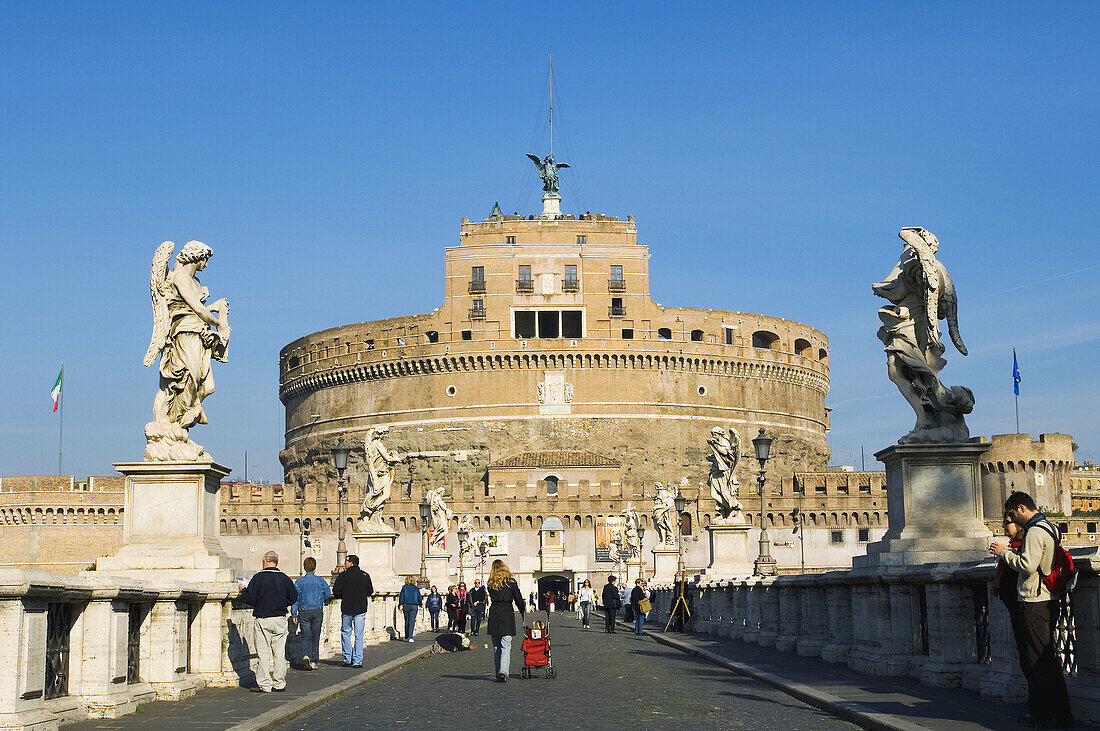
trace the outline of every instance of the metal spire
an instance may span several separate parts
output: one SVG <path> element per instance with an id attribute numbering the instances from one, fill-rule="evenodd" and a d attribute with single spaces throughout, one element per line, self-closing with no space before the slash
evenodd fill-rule
<path id="1" fill-rule="evenodd" d="M 552 71 L 552 50 L 548 51 L 549 63 L 549 129 L 550 155 L 553 156 L 553 111 L 552 102 L 553 98 L 552 91 L 553 80 Z"/>

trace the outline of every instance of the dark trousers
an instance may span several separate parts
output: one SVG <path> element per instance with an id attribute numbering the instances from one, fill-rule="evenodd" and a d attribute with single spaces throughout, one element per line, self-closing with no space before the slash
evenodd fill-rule
<path id="1" fill-rule="evenodd" d="M 418 606 L 406 606 L 404 610 L 405 630 L 405 639 L 412 639 L 415 633 L 415 627 L 416 617 L 418 613 Z"/>
<path id="2" fill-rule="evenodd" d="M 298 613 L 298 628 L 302 654 L 314 661 L 318 660 L 319 645 L 322 628 L 323 616 L 323 609 L 301 609 Z"/>
<path id="3" fill-rule="evenodd" d="M 440 610 L 429 610 L 430 618 L 430 622 L 431 630 L 435 631 L 439 629 L 439 618 Z"/>
<path id="4" fill-rule="evenodd" d="M 466 633 L 467 617 L 467 613 L 465 609 L 460 609 L 457 616 L 457 628 L 460 633 Z"/>
<path id="5" fill-rule="evenodd" d="M 471 609 L 471 632 L 476 635 L 479 633 L 484 611 L 484 605 L 479 605 L 475 604 Z"/>
<path id="6" fill-rule="evenodd" d="M 604 606 L 603 609 L 605 616 L 605 632 L 615 633 L 615 620 L 617 612 L 617 609 Z"/>
<path id="7" fill-rule="evenodd" d="M 1020 649 L 1020 662 L 1028 687 L 1029 714 L 1038 721 L 1049 720 L 1067 721 L 1073 717 L 1060 661 L 1057 654 L 1054 639 L 1054 629 L 1058 614 L 1059 601 L 1042 602 L 1020 602 L 1020 620 L 1022 625 L 1023 645 Z"/>

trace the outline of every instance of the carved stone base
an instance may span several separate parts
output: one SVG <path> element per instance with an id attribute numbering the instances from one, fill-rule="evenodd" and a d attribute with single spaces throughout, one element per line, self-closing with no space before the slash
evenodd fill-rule
<path id="1" fill-rule="evenodd" d="M 449 571 L 449 566 L 450 556 L 447 554 L 430 554 L 425 557 L 425 562 L 427 575 L 432 584 L 436 585 L 440 589 L 454 582 Z"/>
<path id="2" fill-rule="evenodd" d="M 370 575 L 375 591 L 398 591 L 403 582 L 395 570 L 394 549 L 398 534 L 392 533 L 371 532 L 369 533 L 353 533 L 351 537 L 355 548 L 354 554 L 360 558 L 360 568 Z"/>
<path id="3" fill-rule="evenodd" d="M 710 541 L 710 563 L 702 574 L 708 579 L 726 579 L 751 575 L 753 571 L 753 560 L 750 556 L 749 525 L 715 522 L 706 528 Z"/>
<path id="4" fill-rule="evenodd" d="M 242 561 L 229 557 L 221 547 L 218 526 L 220 480 L 230 472 L 229 468 L 210 462 L 141 462 L 137 463 L 117 463 L 113 466 L 125 476 L 123 542 L 115 554 L 96 560 L 96 572 L 119 573 L 146 580 L 162 579 L 184 581 L 230 581 L 242 574 Z"/>
<path id="5" fill-rule="evenodd" d="M 978 560 L 985 557 L 992 534 L 984 524 L 979 466 L 980 458 L 992 445 L 976 442 L 949 444 L 899 444 L 880 451 L 874 456 L 886 464 L 889 529 L 881 540 L 868 545 L 867 555 L 853 557 L 853 568 L 895 565 L 900 566 L 927 563 L 951 563 Z"/>
<path id="6" fill-rule="evenodd" d="M 544 207 L 542 215 L 546 217 L 556 217 L 561 215 L 560 207 L 561 197 L 555 193 L 546 193 L 542 199 Z"/>
<path id="7" fill-rule="evenodd" d="M 678 565 L 678 554 L 677 549 L 673 546 L 659 545 L 652 550 L 654 561 L 654 571 L 652 581 L 656 583 L 668 583 L 674 580 Z"/>

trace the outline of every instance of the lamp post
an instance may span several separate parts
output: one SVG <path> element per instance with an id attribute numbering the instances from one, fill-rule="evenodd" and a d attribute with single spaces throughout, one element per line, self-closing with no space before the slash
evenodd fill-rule
<path id="1" fill-rule="evenodd" d="M 773 440 L 766 433 L 762 427 L 757 437 L 752 440 L 756 456 L 760 465 L 759 474 L 757 479 L 759 488 L 761 504 L 760 511 L 760 525 L 759 554 L 754 565 L 754 575 L 768 576 L 777 574 L 776 560 L 770 555 L 770 541 L 768 536 L 766 519 L 765 466 L 770 454 L 770 448 Z"/>
<path id="2" fill-rule="evenodd" d="M 639 578 L 644 578 L 644 554 L 643 547 L 645 528 L 640 523 L 637 527 L 639 547 Z"/>
<path id="3" fill-rule="evenodd" d="M 337 558 L 337 566 L 333 569 L 333 574 L 338 574 L 344 569 L 347 553 L 345 541 L 344 506 L 344 501 L 347 490 L 344 479 L 350 449 L 341 436 L 331 451 L 338 474 L 338 504 L 339 512 Z"/>
<path id="4" fill-rule="evenodd" d="M 678 559 L 678 572 L 681 582 L 683 579 L 683 575 L 685 571 L 685 566 L 682 551 L 682 517 L 687 505 L 687 499 L 678 491 L 674 500 L 675 508 L 677 512 L 677 537 Z"/>
<path id="5" fill-rule="evenodd" d="M 430 587 L 430 580 L 427 576 L 426 565 L 427 535 L 427 522 L 430 517 L 431 508 L 430 504 L 425 497 L 418 505 L 422 531 L 421 562 L 420 569 L 420 573 L 417 584 L 419 588 L 426 588 Z"/>
<path id="6" fill-rule="evenodd" d="M 458 579 L 460 584 L 464 582 L 465 578 L 464 573 L 464 548 L 469 537 L 469 532 L 464 528 L 457 531 L 458 544 L 459 548 L 459 564 Z"/>

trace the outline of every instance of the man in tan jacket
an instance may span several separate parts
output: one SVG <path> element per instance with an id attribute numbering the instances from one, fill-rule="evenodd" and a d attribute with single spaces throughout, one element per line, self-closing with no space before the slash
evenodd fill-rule
<path id="1" fill-rule="evenodd" d="M 1055 624 L 1058 616 L 1059 605 L 1044 584 L 1041 577 L 1051 572 L 1060 535 L 1056 527 L 1039 511 L 1030 495 L 1022 492 L 1013 492 L 1005 503 L 1005 514 L 1025 531 L 1022 545 L 1017 552 L 998 542 L 991 543 L 990 552 L 1001 558 L 1018 574 L 1017 591 L 1023 628 L 1017 647 L 1028 688 L 1029 713 L 1019 720 L 1022 724 L 1050 728 L 1070 728 L 1074 723 L 1060 661 L 1057 655 L 1054 639 Z"/>

